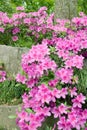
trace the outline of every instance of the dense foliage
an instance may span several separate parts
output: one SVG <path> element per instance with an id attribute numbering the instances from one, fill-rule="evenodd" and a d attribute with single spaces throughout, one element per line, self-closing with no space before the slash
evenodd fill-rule
<path id="1" fill-rule="evenodd" d="M 56 24 L 54 24 L 53 14 L 52 13 L 49 17 L 46 13 L 46 7 L 42 7 L 38 12 L 34 12 L 30 14 L 34 16 L 34 18 L 37 18 L 37 16 L 40 16 L 40 21 L 38 21 L 37 25 L 35 23 L 35 31 L 33 27 L 32 30 L 33 33 L 33 29 L 36 35 L 39 29 L 41 33 L 46 34 L 46 37 L 42 37 L 36 44 L 32 46 L 28 53 L 23 55 L 22 58 L 22 68 L 25 74 L 24 75 L 18 74 L 16 78 L 18 82 L 22 82 L 22 83 L 27 85 L 27 88 L 30 88 L 30 91 L 22 96 L 23 101 L 23 105 L 21 111 L 17 112 L 17 123 L 21 130 L 36 130 L 41 128 L 41 130 L 42 130 L 43 125 L 42 124 L 49 118 L 47 117 L 53 118 L 53 123 L 55 124 L 50 124 L 50 127 L 53 127 L 53 130 L 57 130 L 55 129 L 62 130 L 86 130 L 87 128 L 86 124 L 87 120 L 87 103 L 86 105 L 87 99 L 85 93 L 84 94 L 81 90 L 80 92 L 82 86 L 78 86 L 79 78 L 78 74 L 82 69 L 83 71 L 84 61 L 85 57 L 86 59 L 87 39 L 87 17 L 84 13 L 80 12 L 80 17 L 73 18 L 71 21 L 67 20 L 62 20 L 58 19 L 56 20 Z M 26 24 L 30 24 L 31 22 L 29 18 L 26 20 Z M 40 25 L 44 25 L 44 28 L 37 26 L 39 24 Z M 47 36 L 48 32 L 50 35 Z M 46 22 L 43 21 L 46 20 Z"/>
<path id="2" fill-rule="evenodd" d="M 10 104 L 11 106 L 11 104 L 15 105 L 16 103 L 16 105 L 20 103 L 22 103 L 22 98 L 21 97 L 26 90 L 27 93 L 26 85 L 19 83 L 14 79 L 12 77 L 12 80 L 9 76 L 9 79 L 6 74 L 6 71 L 2 70 L 0 70 L 0 105 L 3 104 Z"/>
<path id="3" fill-rule="evenodd" d="M 40 7 L 45 6 L 48 8 L 48 13 L 51 13 L 53 11 L 54 5 L 54 0 L 0 0 L 0 11 L 5 12 L 6 12 L 11 16 L 12 13 L 16 11 L 16 7 L 19 6 L 24 6 L 26 10 L 26 12 L 29 11 L 27 12 L 37 11 Z"/>
<path id="4" fill-rule="evenodd" d="M 0 83 L 0 105 L 4 104 L 7 105 L 5 104 L 10 105 L 8 104 L 12 105 L 16 105 L 22 103 L 22 98 L 21 97 L 22 95 L 25 91 L 25 85 L 18 83 L 14 80 L 6 80 Z"/>
<path id="5" fill-rule="evenodd" d="M 83 11 L 86 15 L 87 13 L 87 0 L 78 0 L 78 11 Z"/>

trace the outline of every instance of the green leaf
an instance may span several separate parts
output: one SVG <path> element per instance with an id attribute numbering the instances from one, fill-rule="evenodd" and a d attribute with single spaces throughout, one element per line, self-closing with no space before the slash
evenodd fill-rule
<path id="1" fill-rule="evenodd" d="M 55 52 L 55 47 L 50 46 L 50 51 L 51 53 Z"/>
<path id="2" fill-rule="evenodd" d="M 46 126 L 46 130 L 52 130 L 52 127 L 50 127 Z"/>
<path id="3" fill-rule="evenodd" d="M 16 117 L 16 115 L 9 115 L 8 118 L 11 119 L 15 119 Z"/>
<path id="4" fill-rule="evenodd" d="M 32 113 L 34 112 L 30 109 L 28 108 L 27 107 L 26 112 L 31 113 Z"/>

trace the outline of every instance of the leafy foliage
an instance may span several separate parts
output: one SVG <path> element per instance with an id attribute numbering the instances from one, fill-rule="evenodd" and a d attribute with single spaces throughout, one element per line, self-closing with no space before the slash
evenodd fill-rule
<path id="1" fill-rule="evenodd" d="M 78 75 L 78 80 L 77 89 L 78 87 L 79 92 L 83 92 L 85 95 L 87 92 L 87 67 L 85 67 L 81 70 L 76 70 L 76 75 Z"/>
<path id="2" fill-rule="evenodd" d="M 78 0 L 78 11 L 81 11 L 85 13 L 86 15 L 87 13 L 87 0 Z"/>
<path id="3" fill-rule="evenodd" d="M 21 103 L 21 97 L 22 95 L 25 91 L 25 85 L 18 83 L 14 80 L 5 80 L 5 81 L 0 83 L 0 104 L 16 104 Z"/>
<path id="4" fill-rule="evenodd" d="M 48 13 L 51 13 L 53 11 L 54 7 L 54 0 L 43 0 L 45 1 L 41 0 L 0 0 L 0 11 L 6 12 L 10 14 L 10 15 L 14 12 L 16 11 L 16 7 L 19 6 L 23 6 L 26 8 L 26 12 L 29 11 L 27 12 L 36 11 L 41 7 L 44 6 L 47 6 L 48 10 Z"/>

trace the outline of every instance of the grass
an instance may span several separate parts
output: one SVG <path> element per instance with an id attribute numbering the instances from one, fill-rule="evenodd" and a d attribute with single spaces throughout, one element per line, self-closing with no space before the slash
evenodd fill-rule
<path id="1" fill-rule="evenodd" d="M 86 67 L 82 67 L 84 68 L 80 70 L 76 70 L 76 72 L 75 72 L 78 77 L 78 82 L 77 87 L 79 91 L 80 92 L 84 93 L 86 96 L 87 92 L 87 66 L 84 66 Z"/>
<path id="2" fill-rule="evenodd" d="M 1 83 L 0 84 L 0 106 L 2 104 L 15 105 L 20 104 L 22 102 L 22 98 L 21 98 L 23 93 L 26 91 L 26 86 L 20 83 L 18 83 L 14 80 L 7 80 Z"/>

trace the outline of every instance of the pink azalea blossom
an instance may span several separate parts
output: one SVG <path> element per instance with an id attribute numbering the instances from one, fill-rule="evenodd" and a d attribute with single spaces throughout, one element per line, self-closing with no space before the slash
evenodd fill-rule
<path id="1" fill-rule="evenodd" d="M 23 11 L 24 9 L 24 7 L 20 6 L 19 5 L 16 9 L 16 10 L 20 10 Z"/>
<path id="2" fill-rule="evenodd" d="M 61 117 L 57 124 L 58 124 L 58 130 L 71 130 L 72 127 L 69 121 L 66 120 L 65 117 Z"/>
<path id="3" fill-rule="evenodd" d="M 4 28 L 0 27 L 0 32 L 4 33 Z"/>
<path id="4" fill-rule="evenodd" d="M 68 69 L 63 68 L 59 69 L 56 73 L 56 75 L 63 83 L 67 83 L 71 81 L 73 74 L 73 70 L 72 69 Z"/>
<path id="5" fill-rule="evenodd" d="M 12 36 L 12 39 L 14 42 L 18 40 L 18 36 Z"/>
<path id="6" fill-rule="evenodd" d="M 0 82 L 2 82 L 6 80 L 6 72 L 4 71 L 0 71 Z"/>
<path id="7" fill-rule="evenodd" d="M 16 27 L 16 29 L 15 27 L 12 31 L 13 34 L 16 34 L 20 32 L 20 29 Z"/>
<path id="8" fill-rule="evenodd" d="M 69 89 L 71 97 L 76 96 L 77 96 L 77 91 L 76 93 L 77 89 L 76 87 L 73 88 L 71 88 Z"/>
<path id="9" fill-rule="evenodd" d="M 72 100 L 73 104 L 73 107 L 80 107 L 81 108 L 83 102 L 84 105 L 86 98 L 81 92 L 79 95 L 78 94 L 76 98 Z"/>
<path id="10" fill-rule="evenodd" d="M 16 78 L 17 82 L 21 82 L 21 83 L 25 84 L 26 81 L 26 77 L 22 75 L 18 74 L 17 74 Z"/>

